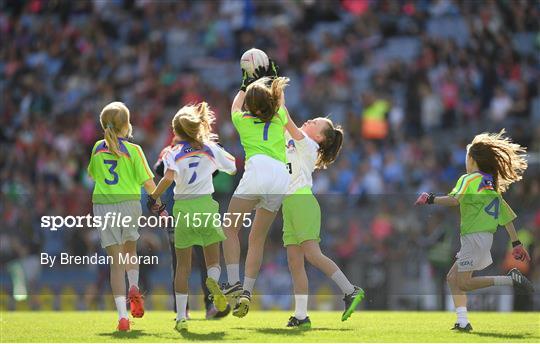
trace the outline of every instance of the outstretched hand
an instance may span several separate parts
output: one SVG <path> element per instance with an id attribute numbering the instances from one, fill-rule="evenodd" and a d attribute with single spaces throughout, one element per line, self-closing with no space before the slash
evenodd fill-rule
<path id="1" fill-rule="evenodd" d="M 433 193 L 422 192 L 415 202 L 415 205 L 422 205 L 429 204 L 433 204 L 434 199 L 435 197 Z"/>

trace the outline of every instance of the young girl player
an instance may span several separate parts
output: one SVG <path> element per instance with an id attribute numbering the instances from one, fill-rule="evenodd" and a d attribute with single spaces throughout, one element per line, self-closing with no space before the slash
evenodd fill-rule
<path id="1" fill-rule="evenodd" d="M 235 158 L 214 142 L 217 136 L 211 132 L 211 125 L 215 119 L 206 101 L 195 105 L 183 106 L 173 118 L 172 125 L 177 144 L 168 150 L 163 156 L 164 174 L 157 187 L 150 195 L 150 203 L 161 195 L 175 181 L 173 214 L 176 222 L 175 235 L 176 260 L 175 293 L 177 314 L 175 329 L 179 332 L 187 331 L 186 307 L 188 298 L 188 281 L 191 270 L 192 246 L 203 246 L 208 277 L 206 283 L 218 312 L 227 309 L 228 303 L 218 284 L 221 272 L 219 243 L 226 238 L 222 229 L 218 203 L 212 197 L 213 191 L 212 174 L 217 170 L 232 174 L 236 173 Z"/>
<path id="2" fill-rule="evenodd" d="M 291 316 L 287 325 L 288 327 L 311 328 L 311 323 L 307 314 L 308 294 L 308 281 L 304 263 L 304 258 L 334 281 L 344 294 L 345 309 L 342 315 L 342 321 L 346 320 L 354 311 L 359 302 L 363 299 L 365 293 L 362 289 L 351 284 L 339 267 L 329 258 L 322 253 L 319 246 L 321 219 L 321 211 L 318 203 L 312 192 L 312 174 L 315 169 L 324 169 L 334 162 L 341 148 L 343 141 L 343 133 L 341 127 L 335 127 L 331 120 L 319 117 L 305 122 L 300 130 L 288 115 L 288 122 L 286 127 L 288 132 L 287 158 L 289 171 L 291 178 L 287 194 L 283 202 L 283 237 L 284 245 L 287 249 L 288 262 L 293 281 L 295 300 L 295 314 Z"/>
<path id="3" fill-rule="evenodd" d="M 268 68 L 259 67 L 254 78 L 249 78 L 243 69 L 243 78 L 240 90 L 234 99 L 231 109 L 232 122 L 239 134 L 241 142 L 246 154 L 245 172 L 229 204 L 228 213 L 250 214 L 255 207 L 256 212 L 249 237 L 248 249 L 245 266 L 245 273 L 243 287 L 240 283 L 239 271 L 240 249 L 238 234 L 241 222 L 236 220 L 224 229 L 227 237 L 223 245 L 228 278 L 228 283 L 225 287 L 225 295 L 236 296 L 241 293 L 233 310 L 233 315 L 243 317 L 247 314 L 251 300 L 251 295 L 262 261 L 265 241 L 270 227 L 280 207 L 288 186 L 290 177 L 286 167 L 285 144 L 284 132 L 287 121 L 283 100 L 283 91 L 289 79 L 282 77 L 269 78 L 264 76 L 277 76 L 276 65 L 272 62 Z"/>
<path id="4" fill-rule="evenodd" d="M 485 269 L 493 262 L 490 251 L 493 240 L 493 234 L 499 225 L 505 226 L 513 245 L 513 257 L 518 260 L 530 260 L 530 256 L 518 239 L 513 223 L 516 216 L 501 195 L 511 184 L 520 180 L 527 167 L 527 163 L 523 156 L 526 149 L 510 141 L 504 134 L 504 130 L 497 134 L 484 133 L 476 136 L 467 148 L 466 169 L 467 174 L 462 175 L 448 196 L 436 196 L 432 193 L 422 193 L 416 201 L 416 205 L 433 204 L 448 206 L 459 206 L 461 215 L 461 248 L 456 256 L 457 260 L 448 273 L 447 278 L 457 312 L 457 321 L 452 329 L 467 332 L 473 330 L 467 316 L 467 299 L 466 292 L 493 286 L 513 286 L 519 292 L 533 293 L 532 283 L 516 269 L 510 270 L 506 276 L 473 277 L 473 272 Z"/>
<path id="5" fill-rule="evenodd" d="M 100 232 L 102 246 L 111 258 L 110 275 L 111 286 L 119 317 L 117 329 L 121 331 L 128 331 L 130 327 L 126 305 L 126 294 L 125 275 L 127 274 L 129 285 L 128 297 L 132 316 L 138 318 L 144 316 L 144 303 L 138 287 L 139 268 L 138 264 L 122 263 L 131 259 L 121 260 L 119 255 L 130 256 L 136 256 L 136 242 L 139 237 L 138 228 L 138 219 L 142 213 L 140 202 L 141 194 L 141 184 L 148 193 L 155 189 L 154 176 L 149 167 L 141 147 L 127 141 L 133 131 L 130 122 L 130 113 L 127 107 L 121 102 L 113 102 L 104 107 L 100 114 L 100 123 L 104 131 L 104 139 L 97 141 L 93 148 L 88 168 L 88 172 L 95 182 L 92 199 L 94 216 L 104 218 L 108 212 L 126 218 L 130 216 L 131 220 L 126 227 L 119 227 L 114 224 L 110 224 Z"/>

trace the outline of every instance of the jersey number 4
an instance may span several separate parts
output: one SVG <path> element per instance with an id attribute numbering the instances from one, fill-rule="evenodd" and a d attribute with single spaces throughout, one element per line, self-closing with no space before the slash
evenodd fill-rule
<path id="1" fill-rule="evenodd" d="M 108 179 L 105 178 L 104 180 L 106 184 L 110 185 L 114 185 L 118 183 L 119 179 L 119 175 L 118 174 L 115 170 L 118 164 L 118 161 L 116 160 L 103 160 L 104 163 L 108 165 L 110 165 L 109 170 L 110 173 L 113 178 L 112 180 Z"/>
<path id="2" fill-rule="evenodd" d="M 493 201 L 488 204 L 484 209 L 487 214 L 493 217 L 495 218 L 493 219 L 498 219 L 499 213 L 499 208 L 500 202 L 498 197 L 496 198 L 494 198 Z"/>

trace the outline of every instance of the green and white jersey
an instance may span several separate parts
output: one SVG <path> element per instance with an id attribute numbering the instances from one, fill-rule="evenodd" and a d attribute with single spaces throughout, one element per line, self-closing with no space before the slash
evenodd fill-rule
<path id="1" fill-rule="evenodd" d="M 114 155 L 107 147 L 105 140 L 98 141 L 94 146 L 87 170 L 90 176 L 94 179 L 95 183 L 92 199 L 93 204 L 106 204 L 117 203 L 129 200 L 140 200 L 141 196 L 141 185 L 148 180 L 154 178 L 144 154 L 140 146 L 129 142 L 126 139 L 120 138 L 118 142 L 120 151 L 120 156 Z"/>
<path id="2" fill-rule="evenodd" d="M 495 232 L 498 226 L 507 224 L 516 218 L 516 215 L 498 192 L 495 191 L 493 179 L 491 175 L 480 172 L 474 172 L 474 173 L 462 175 L 454 188 L 449 194 L 457 199 L 460 205 L 461 221 L 460 230 L 462 235 L 481 232 Z"/>
<path id="3" fill-rule="evenodd" d="M 286 135 L 287 143 L 286 158 L 287 156 L 287 166 L 291 175 L 291 179 L 288 189 L 287 194 L 293 194 L 302 189 L 309 188 L 310 190 L 313 184 L 312 174 L 315 170 L 319 147 L 318 143 L 313 140 L 304 133 L 304 138 L 300 140 L 294 140 L 287 131 Z"/>
<path id="4" fill-rule="evenodd" d="M 262 121 L 257 117 L 247 112 L 243 112 L 237 111 L 232 114 L 232 121 L 239 134 L 241 142 L 246 154 L 246 161 L 255 155 L 260 154 L 268 156 L 284 163 L 286 162 L 285 149 L 285 126 L 288 120 L 286 112 L 284 108 L 280 108 L 277 114 L 273 117 L 271 121 L 266 123 Z"/>

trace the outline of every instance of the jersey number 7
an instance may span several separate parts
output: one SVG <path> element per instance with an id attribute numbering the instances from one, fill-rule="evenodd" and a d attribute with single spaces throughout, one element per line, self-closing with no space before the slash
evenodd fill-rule
<path id="1" fill-rule="evenodd" d="M 188 183 L 188 184 L 192 184 L 196 179 L 197 178 L 197 174 L 195 170 L 196 168 L 199 164 L 199 162 L 192 162 L 188 164 L 188 166 L 191 170 L 192 167 L 194 170 L 192 175 Z"/>
<path id="2" fill-rule="evenodd" d="M 268 135 L 269 127 L 271 123 L 271 122 L 254 121 L 254 124 L 263 124 L 264 122 L 263 136 L 263 140 L 266 141 L 268 140 Z"/>

